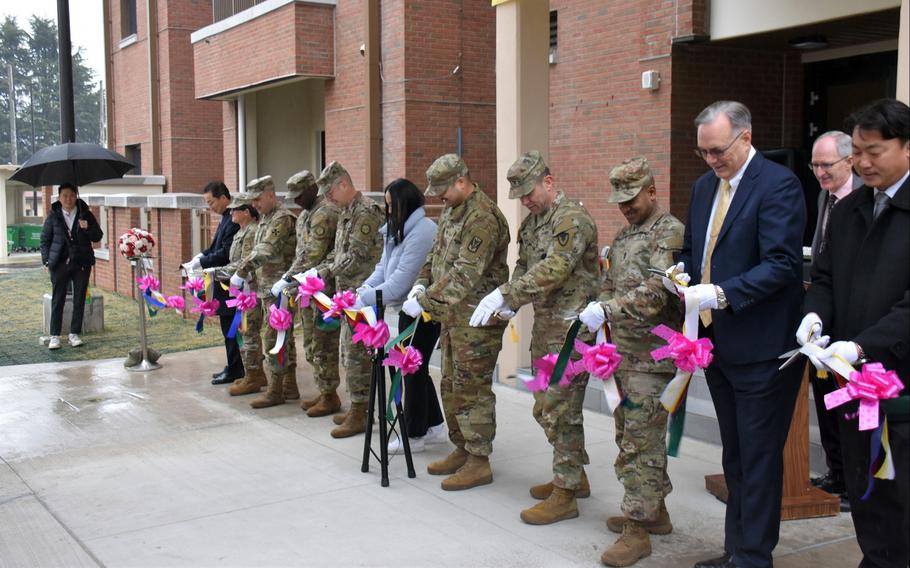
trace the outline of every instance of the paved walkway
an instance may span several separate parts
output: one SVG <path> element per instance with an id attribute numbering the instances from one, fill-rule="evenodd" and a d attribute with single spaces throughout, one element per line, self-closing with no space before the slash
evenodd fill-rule
<path id="1" fill-rule="evenodd" d="M 248 407 L 249 397 L 230 398 L 223 387 L 209 386 L 207 376 L 219 366 L 219 348 L 163 356 L 161 370 L 144 374 L 127 373 L 120 360 L 0 367 L 0 567 L 99 566 L 397 566 L 467 567 L 598 566 L 600 553 L 616 537 L 605 530 L 604 517 L 617 513 L 622 490 L 611 468 L 616 454 L 611 417 L 585 413 L 593 497 L 580 501 L 580 518 L 540 528 L 521 523 L 518 512 L 532 504 L 527 487 L 548 479 L 551 456 L 545 438 L 531 416 L 529 394 L 497 386 L 498 431 L 492 460 L 495 483 L 459 494 L 441 491 L 438 478 L 425 474 L 426 464 L 449 451 L 444 445 L 415 456 L 417 479 L 406 478 L 403 456 L 391 462 L 391 487 L 380 488 L 377 468 L 360 473 L 363 436 L 337 441 L 329 437 L 330 418 L 308 419 L 295 403 L 255 412 Z M 638 567 L 685 567 L 721 551 L 724 505 L 705 492 L 703 475 L 719 472 L 720 448 L 686 439 L 680 458 L 671 460 L 670 472 L 675 488 L 667 503 L 676 529 L 671 535 L 653 538 L 654 554 Z M 837 517 L 783 523 L 775 561 L 777 568 L 855 567 L 860 559 L 848 514 Z M 306 365 L 297 373 L 304 392 L 313 392 Z"/>

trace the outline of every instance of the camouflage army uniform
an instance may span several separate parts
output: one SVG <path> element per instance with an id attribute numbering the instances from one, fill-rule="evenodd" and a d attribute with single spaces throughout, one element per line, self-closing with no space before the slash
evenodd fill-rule
<path id="1" fill-rule="evenodd" d="M 660 324 L 679 330 L 682 310 L 679 301 L 664 288 L 660 277 L 648 272 L 649 267 L 665 268 L 674 264 L 674 255 L 682 248 L 684 225 L 673 216 L 656 208 L 652 215 L 638 226 L 628 225 L 617 233 L 608 255 L 609 264 L 603 290 L 598 298 L 611 323 L 612 340 L 624 358 L 614 377 L 630 404 L 620 406 L 614 413 L 619 454 L 615 463 L 615 473 L 626 489 L 621 508 L 626 517 L 640 522 L 657 519 L 665 496 L 673 489 L 668 476 L 665 438 L 668 414 L 659 401 L 659 397 L 674 374 L 675 368 L 670 360 L 654 361 L 649 353 L 666 343 L 649 331 Z M 611 174 L 611 182 L 620 177 L 638 179 L 634 163 L 616 167 Z"/>
<path id="2" fill-rule="evenodd" d="M 285 277 L 304 272 L 324 261 L 333 250 L 340 211 L 324 197 L 319 197 L 309 210 L 301 211 L 296 223 L 296 253 L 294 262 Z M 335 393 L 340 383 L 339 372 L 339 346 L 340 328 L 330 331 L 323 331 L 316 327 L 316 318 L 321 318 L 321 312 L 312 306 L 306 307 L 299 307 L 304 337 L 304 349 L 306 360 L 314 367 L 314 379 L 321 394 Z M 335 282 L 328 278 L 324 292 L 330 297 L 335 293 Z"/>
<path id="3" fill-rule="evenodd" d="M 257 296 L 257 303 L 256 308 L 246 313 L 246 329 L 241 334 L 242 339 L 241 354 L 247 375 L 255 375 L 263 373 L 262 364 L 263 359 L 262 342 L 260 335 L 262 322 L 261 302 Z M 236 271 L 238 263 L 252 251 L 255 241 L 257 223 L 251 221 L 248 225 L 240 229 L 236 234 L 229 253 L 230 263 L 215 270 L 213 277 L 218 280 L 228 280 Z M 256 288 L 255 275 L 249 283 L 252 288 Z"/>
<path id="4" fill-rule="evenodd" d="M 334 279 L 337 291 L 353 290 L 362 284 L 371 273 L 382 253 L 383 239 L 378 229 L 385 221 L 384 211 L 376 202 L 358 192 L 351 203 L 340 213 L 335 234 L 333 251 L 317 268 L 320 277 L 327 281 Z M 352 342 L 352 328 L 348 325 L 342 325 L 340 338 L 342 363 L 346 370 L 346 381 L 352 403 L 364 403 L 368 401 L 371 372 L 371 357 L 364 344 Z M 320 195 L 324 194 L 339 174 L 331 170 L 333 165 L 343 172 L 342 168 L 334 162 L 324 170 L 319 179 Z"/>
<path id="5" fill-rule="evenodd" d="M 507 249 L 510 238 L 507 222 L 494 202 L 475 184 L 473 193 L 459 206 L 446 208 L 440 219 L 433 247 L 415 283 L 427 288 L 416 296 L 420 306 L 442 324 L 440 343 L 443 363 L 441 389 L 443 406 L 451 442 L 475 456 L 490 456 L 496 428 L 495 413 L 495 396 L 492 390 L 492 376 L 502 344 L 502 336 L 506 323 L 495 318 L 487 327 L 471 328 L 468 323 L 474 308 L 486 292 L 508 280 Z"/>
<path id="6" fill-rule="evenodd" d="M 286 208 L 279 203 L 266 215 L 262 215 L 256 230 L 253 249 L 237 263 L 237 274 L 246 279 L 253 277 L 256 284 L 255 290 L 260 300 L 263 325 L 262 340 L 264 349 L 269 350 L 274 346 L 278 332 L 268 324 L 270 306 L 276 304 L 278 299 L 271 295 L 271 284 L 283 277 L 287 267 L 293 263 L 296 243 L 294 215 Z M 280 370 L 275 357 L 265 357 L 270 382 L 275 378 L 295 381 L 296 363 L 296 349 L 293 332 L 293 326 L 286 331 L 287 354 L 285 368 Z M 268 178 L 267 185 L 273 187 L 270 176 L 249 182 L 248 191 L 253 194 L 261 192 L 266 183 L 261 181 Z"/>
<path id="7" fill-rule="evenodd" d="M 535 317 L 532 331 L 531 350 L 533 360 L 550 353 L 559 353 L 574 315 L 578 313 L 593 299 L 601 279 L 598 261 L 597 232 L 594 220 L 584 207 L 558 192 L 548 211 L 526 217 L 519 230 L 519 258 L 510 282 L 500 287 L 506 302 L 513 311 L 526 304 L 533 303 Z M 582 372 L 566 389 L 555 383 L 546 391 L 534 393 L 533 416 L 541 426 L 553 448 L 554 485 L 567 489 L 578 490 L 582 485 L 583 466 L 590 463 L 585 448 L 582 410 L 588 376 Z M 577 337 L 582 340 L 590 340 L 584 332 Z"/>

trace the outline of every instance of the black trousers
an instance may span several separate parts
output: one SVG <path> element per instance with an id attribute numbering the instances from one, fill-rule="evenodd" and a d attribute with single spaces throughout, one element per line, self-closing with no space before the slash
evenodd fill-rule
<path id="1" fill-rule="evenodd" d="M 222 289 L 220 285 L 216 282 L 213 288 L 213 296 L 218 299 L 221 305 L 218 312 L 222 334 L 224 339 L 227 363 L 224 370 L 233 378 L 239 378 L 245 376 L 245 371 L 242 360 L 240 348 L 237 340 L 237 336 L 228 339 L 227 335 L 233 321 L 235 314 L 235 309 L 226 307 L 225 303 L 230 297 L 228 292 Z"/>
<path id="2" fill-rule="evenodd" d="M 764 568 L 772 566 L 772 552 L 778 542 L 781 514 L 783 471 L 783 452 L 804 368 L 799 365 L 792 365 L 782 371 L 777 370 L 780 362 L 775 360 L 745 365 L 728 364 L 716 352 L 714 362 L 706 370 L 706 377 L 715 408 L 723 446 L 722 461 L 728 493 L 725 521 L 725 550 L 732 555 L 736 566 L 746 568 Z"/>
<path id="3" fill-rule="evenodd" d="M 424 436 L 429 427 L 440 425 L 444 420 L 433 382 L 428 370 L 431 355 L 440 334 L 440 324 L 434 321 L 428 322 L 421 321 L 418 325 L 411 345 L 420 351 L 423 358 L 423 362 L 419 371 L 412 375 L 404 376 L 404 408 L 408 437 L 414 438 Z M 399 333 L 412 323 L 415 319 L 400 311 L 398 323 Z"/>
<path id="4" fill-rule="evenodd" d="M 70 327 L 70 333 L 80 334 L 82 330 L 86 295 L 92 266 L 81 267 L 71 263 L 63 263 L 49 269 L 52 285 L 52 296 L 50 330 L 50 334 L 58 337 L 61 333 L 63 313 L 68 289 L 71 282 L 73 287 L 72 316 Z"/>
<path id="5" fill-rule="evenodd" d="M 857 540 L 864 555 L 859 568 L 906 568 L 910 559 L 908 548 L 908 535 L 910 531 L 910 500 L 908 494 L 910 463 L 910 423 L 889 420 L 889 438 L 895 472 L 895 480 L 875 479 L 872 491 L 867 501 L 860 500 L 867 488 L 870 457 L 870 439 L 872 431 L 859 432 L 857 419 L 846 420 L 843 411 L 839 408 L 831 412 L 838 419 L 843 457 L 844 474 Z M 851 413 L 855 414 L 857 408 L 852 408 Z"/>
<path id="6" fill-rule="evenodd" d="M 813 367 L 810 374 L 821 444 L 824 450 L 827 468 L 832 475 L 843 478 L 843 463 L 838 423 L 836 414 L 827 410 L 824 401 L 824 395 L 837 390 L 837 383 L 829 373 L 829 379 L 819 379 L 816 375 Z"/>

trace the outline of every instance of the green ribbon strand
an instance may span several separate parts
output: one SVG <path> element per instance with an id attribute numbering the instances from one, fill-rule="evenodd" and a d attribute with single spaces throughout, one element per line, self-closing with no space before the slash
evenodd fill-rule
<path id="1" fill-rule="evenodd" d="M 687 391 L 675 413 L 670 416 L 669 437 L 667 444 L 667 455 L 674 457 L 678 456 L 681 440 L 683 433 L 685 421 L 686 409 Z"/>
<path id="2" fill-rule="evenodd" d="M 570 327 L 567 333 L 565 341 L 561 349 L 550 380 L 550 384 L 558 383 L 561 379 L 569 362 L 571 354 L 574 349 L 574 342 L 579 332 L 581 325 L 581 321 L 576 319 Z"/>

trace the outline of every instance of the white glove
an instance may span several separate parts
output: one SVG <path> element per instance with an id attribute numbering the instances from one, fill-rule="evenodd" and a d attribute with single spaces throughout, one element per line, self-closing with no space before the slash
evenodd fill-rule
<path id="1" fill-rule="evenodd" d="M 212 274 L 216 271 L 217 271 L 218 267 L 211 267 L 203 269 L 203 273 Z"/>
<path id="2" fill-rule="evenodd" d="M 685 289 L 684 293 L 687 301 L 691 298 L 695 299 L 698 303 L 698 310 L 717 309 L 717 295 L 715 286 L 712 284 L 699 284 Z"/>
<path id="3" fill-rule="evenodd" d="M 583 311 L 579 313 L 578 319 L 592 332 L 594 332 L 601 328 L 606 321 L 606 315 L 605 311 L 600 303 L 596 301 L 591 301 Z"/>
<path id="4" fill-rule="evenodd" d="M 830 341 L 830 337 L 826 335 L 826 336 L 817 337 L 810 342 L 813 343 L 819 347 L 825 349 Z M 821 370 L 827 370 L 827 366 L 824 365 L 816 356 L 812 355 L 807 355 L 808 359 L 815 368 Z"/>
<path id="5" fill-rule="evenodd" d="M 313 277 L 318 277 L 318 270 L 314 267 L 307 270 L 302 273 L 302 277 L 305 281 L 306 278 Z"/>
<path id="6" fill-rule="evenodd" d="M 197 260 L 204 256 L 205 255 L 201 252 L 198 252 L 193 258 L 193 260 Z"/>
<path id="7" fill-rule="evenodd" d="M 357 288 L 356 287 L 355 293 L 359 296 L 365 291 L 372 288 L 371 286 L 364 284 Z"/>
<path id="8" fill-rule="evenodd" d="M 860 351 L 859 347 L 856 343 L 849 341 L 837 341 L 829 346 L 820 354 L 820 358 L 825 359 L 832 357 L 838 357 L 844 360 L 852 366 L 859 358 Z"/>
<path id="9" fill-rule="evenodd" d="M 665 275 L 662 279 L 662 282 L 666 289 L 675 295 L 678 294 L 678 290 L 677 285 L 674 280 L 688 285 L 692 278 L 685 271 L 685 266 L 683 262 L 679 262 L 665 271 Z"/>
<path id="10" fill-rule="evenodd" d="M 820 337 L 823 329 L 823 325 L 818 314 L 811 312 L 804 316 L 796 332 L 796 339 L 801 346 L 809 342 L 813 342 Z"/>
<path id="11" fill-rule="evenodd" d="M 182 265 L 184 269 L 187 273 L 191 273 L 195 272 L 202 271 L 202 266 L 198 256 L 194 258 Z"/>
<path id="12" fill-rule="evenodd" d="M 246 285 L 246 280 L 238 275 L 239 274 L 235 273 L 230 277 L 230 286 L 242 291 Z"/>
<path id="13" fill-rule="evenodd" d="M 274 283 L 271 288 L 270 292 L 273 297 L 278 298 L 282 291 L 292 283 L 282 278 Z"/>
<path id="14" fill-rule="evenodd" d="M 516 315 L 514 311 L 507 306 L 500 309 L 497 314 L 500 319 L 510 319 Z"/>
<path id="15" fill-rule="evenodd" d="M 504 308 L 508 307 L 500 290 L 496 288 L 482 299 L 473 313 L 469 322 L 472 327 L 477 327 L 486 325 L 491 317 L 497 312 Z"/>
<path id="16" fill-rule="evenodd" d="M 412 287 L 407 296 L 407 299 L 411 299 L 415 298 L 418 294 L 426 291 L 426 287 L 422 285 L 418 284 Z"/>
<path id="17" fill-rule="evenodd" d="M 355 301 L 351 308 L 349 308 L 355 310 L 359 310 L 365 306 L 359 294 L 355 297 Z"/>
<path id="18" fill-rule="evenodd" d="M 416 298 L 408 298 L 404 303 L 402 307 L 402 311 L 412 318 L 416 318 L 421 316 L 423 309 L 419 303 Z"/>

